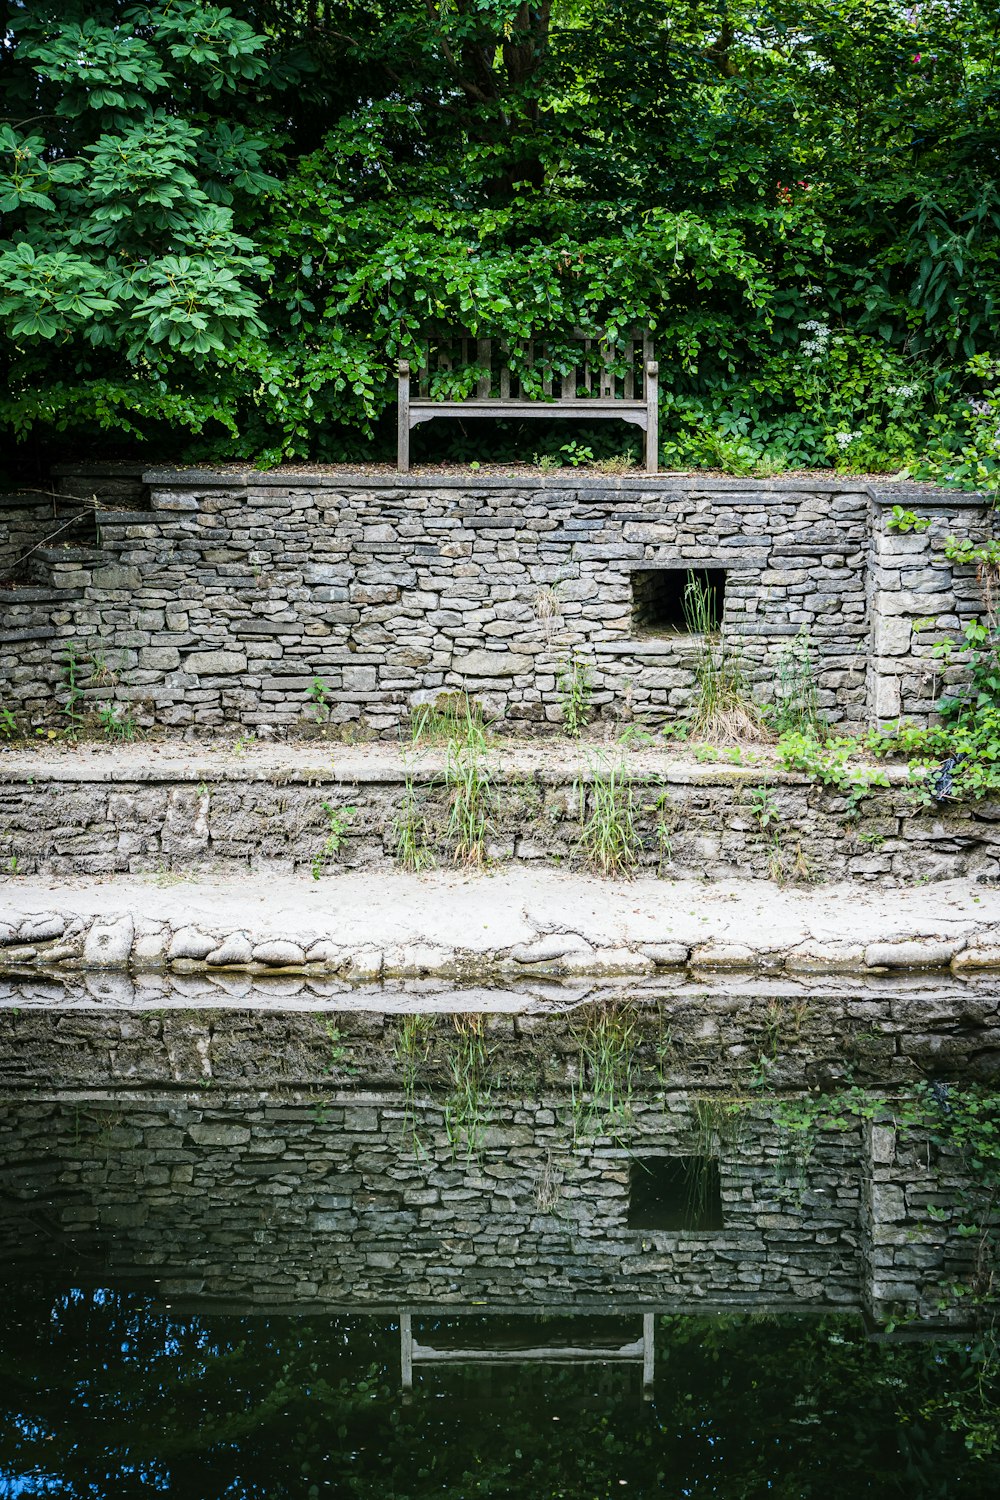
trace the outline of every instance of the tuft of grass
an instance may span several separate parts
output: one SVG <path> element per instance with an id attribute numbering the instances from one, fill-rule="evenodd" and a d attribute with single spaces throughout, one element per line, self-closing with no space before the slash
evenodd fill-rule
<path id="1" fill-rule="evenodd" d="M 630 875 L 641 858 L 643 842 L 636 826 L 636 809 L 633 789 L 624 758 L 610 762 L 602 755 L 591 759 L 591 777 L 589 786 L 580 778 L 574 786 L 581 810 L 582 826 L 576 846 L 588 865 L 603 875 Z"/>
<path id="2" fill-rule="evenodd" d="M 481 704 L 463 692 L 439 693 L 432 703 L 415 705 L 411 717 L 411 737 L 413 745 L 450 745 L 453 741 L 465 744 L 481 743 L 485 745 L 488 735 L 488 727 Z"/>
<path id="3" fill-rule="evenodd" d="M 688 718 L 690 736 L 717 743 L 734 743 L 764 738 L 764 715 L 752 699 L 744 678 L 738 654 L 728 644 L 720 627 L 715 589 L 692 571 L 688 579 L 683 596 L 683 608 L 687 629 L 697 640 L 695 696 Z"/>
<path id="4" fill-rule="evenodd" d="M 456 732 L 448 741 L 445 768 L 445 785 L 448 791 L 449 815 L 447 834 L 451 843 L 453 862 L 477 866 L 484 865 L 486 840 L 493 813 L 493 775 L 488 756 L 487 732 L 481 717 L 469 711 L 458 723 Z"/>
<path id="5" fill-rule="evenodd" d="M 402 805 L 393 823 L 393 831 L 396 856 L 404 868 L 416 873 L 433 866 L 434 856 L 429 844 L 431 829 L 427 818 L 420 808 L 412 775 L 406 775 Z"/>
<path id="6" fill-rule="evenodd" d="M 449 811 L 448 834 L 452 844 L 452 856 L 455 863 L 482 866 L 485 862 L 485 846 L 492 808 L 492 772 L 481 750 L 475 747 L 450 745 L 445 770 L 446 785 L 449 789 Z"/>

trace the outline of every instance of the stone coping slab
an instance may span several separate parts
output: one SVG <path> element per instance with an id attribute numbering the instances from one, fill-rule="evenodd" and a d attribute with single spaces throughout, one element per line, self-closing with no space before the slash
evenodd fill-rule
<path id="1" fill-rule="evenodd" d="M 142 481 L 150 487 L 283 489 L 468 490 L 483 492 L 509 489 L 532 490 L 624 492 L 745 493 L 775 494 L 798 492 L 865 494 L 878 504 L 891 505 L 907 500 L 951 506 L 982 506 L 989 498 L 981 493 L 947 489 L 936 485 L 890 480 L 875 482 L 869 477 L 820 473 L 771 478 L 700 475 L 696 473 L 647 475 L 589 474 L 564 470 L 554 473 L 523 471 L 511 474 L 483 472 L 460 474 L 429 471 L 339 472 L 299 470 L 276 471 L 151 468 L 142 473 Z"/>
<path id="2" fill-rule="evenodd" d="M 444 746 L 413 746 L 383 742 L 346 746 L 330 741 L 307 744 L 276 743 L 239 748 L 231 743 L 176 741 L 127 743 L 110 748 L 102 744 L 44 745 L 0 750 L 0 785 L 29 780 L 66 783 L 249 782 L 323 784 L 402 783 L 409 777 L 421 782 L 441 778 L 448 758 Z M 529 776 L 553 786 L 579 779 L 591 781 L 610 765 L 623 765 L 630 779 L 703 786 L 749 784 L 808 785 L 811 777 L 776 766 L 766 745 L 755 752 L 761 758 L 745 765 L 729 761 L 699 762 L 687 754 L 666 749 L 624 749 L 615 743 L 564 742 L 551 737 L 530 743 L 499 737 L 489 742 L 487 753 L 494 777 L 513 780 Z M 891 784 L 906 784 L 907 767 L 878 765 Z"/>
<path id="3" fill-rule="evenodd" d="M 157 969 L 338 974 L 352 984 L 412 976 L 481 981 L 531 975 L 647 975 L 680 968 L 813 974 L 948 969 L 957 974 L 1000 967 L 1000 890 L 966 881 L 947 881 L 891 891 L 828 885 L 821 892 L 781 889 L 755 882 L 609 881 L 586 875 L 509 868 L 494 874 L 348 873 L 321 879 L 261 875 L 205 880 L 124 877 L 106 881 L 27 878 L 8 880 L 0 894 L 0 969 L 10 972 Z"/>

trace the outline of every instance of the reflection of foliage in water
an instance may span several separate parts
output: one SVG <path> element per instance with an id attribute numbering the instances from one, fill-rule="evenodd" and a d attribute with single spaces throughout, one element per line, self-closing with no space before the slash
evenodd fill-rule
<path id="1" fill-rule="evenodd" d="M 650 1408 L 638 1401 L 635 1371 L 520 1366 L 504 1372 L 463 1367 L 419 1374 L 413 1405 L 400 1406 L 398 1328 L 388 1316 L 248 1317 L 173 1314 L 134 1292 L 96 1291 L 58 1297 L 18 1284 L 0 1306 L 0 1474 L 32 1476 L 39 1492 L 94 1496 L 239 1495 L 246 1500 L 302 1500 L 327 1493 L 359 1500 L 484 1500 L 498 1497 L 579 1500 L 580 1496 L 689 1494 L 800 1500 L 805 1495 L 897 1500 L 903 1495 L 987 1499 L 996 1489 L 987 1454 L 955 1433 L 944 1407 L 969 1399 L 975 1374 L 968 1347 L 956 1341 L 889 1345 L 868 1342 L 854 1319 L 659 1317 L 657 1397 Z M 502 1320 L 463 1318 L 471 1342 L 499 1336 Z M 837 1488 L 823 1486 L 833 1452 L 837 1455 Z"/>
<path id="2" fill-rule="evenodd" d="M 423 1155 L 423 1149 L 417 1129 L 416 1096 L 418 1077 L 421 1066 L 426 1063 L 430 1053 L 433 1020 L 430 1016 L 421 1014 L 407 1014 L 401 1018 L 394 1045 L 394 1055 L 399 1065 L 403 1096 L 403 1134 L 409 1137 L 414 1155 Z"/>
<path id="3" fill-rule="evenodd" d="M 973 1086 L 959 1087 L 940 1080 L 917 1083 L 888 1096 L 853 1086 L 837 1094 L 782 1098 L 774 1101 L 773 1118 L 783 1131 L 810 1144 L 821 1131 L 850 1131 L 860 1120 L 894 1131 L 906 1148 L 933 1153 L 953 1164 L 954 1202 L 947 1207 L 932 1203 L 925 1205 L 926 1223 L 914 1225 L 913 1234 L 927 1233 L 933 1225 L 954 1242 L 968 1245 L 966 1274 L 941 1288 L 936 1311 L 959 1313 L 975 1334 L 967 1346 L 967 1372 L 961 1387 L 932 1402 L 921 1415 L 944 1418 L 953 1431 L 962 1433 L 971 1450 L 987 1455 L 1000 1451 L 1000 1425 L 996 1389 L 1000 1374 L 1000 1305 L 996 1291 L 1000 1282 L 1000 1098 L 995 1089 Z M 904 1324 L 913 1314 L 902 1310 L 897 1321 Z"/>
<path id="4" fill-rule="evenodd" d="M 488 1106 L 490 1094 L 488 1071 L 493 1050 L 486 1040 L 483 1015 L 454 1016 L 455 1036 L 449 1049 L 448 1063 L 453 1087 L 445 1104 L 445 1127 L 452 1153 L 456 1156 L 463 1147 L 467 1161 L 481 1155 L 484 1134 L 489 1115 Z"/>
<path id="5" fill-rule="evenodd" d="M 443 1066 L 449 1084 L 443 1102 L 444 1128 L 453 1156 L 463 1150 L 468 1161 L 482 1154 L 484 1130 L 489 1120 L 490 1066 L 495 1049 L 487 1041 L 484 1016 L 476 1014 L 452 1016 L 452 1030 L 445 1036 Z M 401 1018 L 395 1041 L 394 1052 L 400 1071 L 404 1105 L 404 1134 L 409 1135 L 415 1155 L 426 1156 L 427 1150 L 417 1128 L 417 1094 L 422 1074 L 429 1094 L 434 1092 L 430 1076 L 436 1037 L 435 1017 L 412 1013 Z"/>

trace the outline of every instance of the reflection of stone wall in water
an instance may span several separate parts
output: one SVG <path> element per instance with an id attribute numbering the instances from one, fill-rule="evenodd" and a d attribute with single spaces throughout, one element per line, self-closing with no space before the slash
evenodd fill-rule
<path id="1" fill-rule="evenodd" d="M 574 1104 L 571 1086 L 583 1061 L 592 1088 L 601 1085 L 579 1017 L 492 1019 L 481 1030 L 497 1051 L 471 1105 L 456 1093 L 452 1017 L 425 1027 L 416 1050 L 419 1072 L 410 1090 L 400 1086 L 403 1017 L 317 1015 L 24 1013 L 7 1022 L 21 1046 L 10 1051 L 0 1138 L 6 1204 L 2 1254 L 9 1267 L 74 1256 L 92 1276 L 162 1278 L 172 1294 L 256 1303 L 373 1306 L 485 1303 L 548 1306 L 650 1303 L 662 1307 L 866 1307 L 881 1318 L 902 1302 L 934 1320 L 940 1288 L 968 1270 L 968 1245 L 951 1242 L 925 1208 L 956 1196 L 955 1165 L 852 1119 L 843 1130 L 800 1135 L 775 1128 L 774 1099 L 760 1092 L 762 1071 L 793 1099 L 829 1047 L 829 1022 L 766 1012 L 733 1059 L 739 1007 L 719 999 L 664 1029 L 662 1013 L 647 1016 L 633 1056 L 631 1100 L 609 1135 L 601 1135 L 603 1102 L 589 1121 Z M 648 1174 L 662 1161 L 717 1159 L 720 1227 L 678 1231 L 635 1211 Z M 911 1039 L 907 1057 L 891 1024 L 866 1066 L 899 1082 L 914 1075 L 933 1049 L 931 1038 Z M 893 1005 L 856 999 L 856 1036 L 863 1016 L 875 1042 Z M 34 1068 L 49 1071 L 49 1084 L 19 1097 L 10 1092 L 19 1071 L 28 1085 Z M 715 1190 L 695 1173 L 684 1213 L 698 1220 L 697 1193 Z"/>
<path id="2" fill-rule="evenodd" d="M 410 1127 L 400 1095 L 320 1104 L 148 1099 L 133 1102 L 21 1103 L 3 1119 L 3 1160 L 36 1162 L 16 1175 L 20 1208 L 7 1254 L 34 1260 L 68 1236 L 75 1256 L 108 1258 L 113 1275 L 155 1274 L 201 1295 L 273 1302 L 376 1304 L 466 1301 L 553 1303 L 606 1298 L 718 1305 L 852 1305 L 858 1301 L 859 1132 L 819 1149 L 806 1166 L 783 1161 L 776 1133 L 748 1119 L 720 1153 L 723 1230 L 692 1234 L 628 1228 L 630 1150 L 611 1139 L 574 1147 L 572 1112 L 564 1097 L 533 1101 L 491 1098 L 481 1153 L 467 1161 L 462 1142 L 453 1158 L 441 1107 L 417 1107 Z M 686 1100 L 671 1095 L 662 1104 L 636 1104 L 631 1149 L 645 1155 L 691 1151 L 692 1119 Z"/>

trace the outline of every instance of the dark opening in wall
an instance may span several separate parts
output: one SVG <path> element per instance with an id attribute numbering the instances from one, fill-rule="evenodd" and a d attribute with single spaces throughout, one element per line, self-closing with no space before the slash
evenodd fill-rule
<path id="1" fill-rule="evenodd" d="M 695 631 L 719 629 L 723 619 L 726 572 L 719 568 L 690 569 L 686 568 L 660 568 L 636 571 L 631 574 L 633 604 L 632 609 L 633 627 L 636 633 L 655 634 L 689 633 Z"/>
<path id="2" fill-rule="evenodd" d="M 723 1228 L 719 1168 L 716 1159 L 697 1156 L 681 1157 L 651 1157 L 634 1159 L 631 1164 L 628 1228 L 685 1231 L 709 1231 Z"/>

